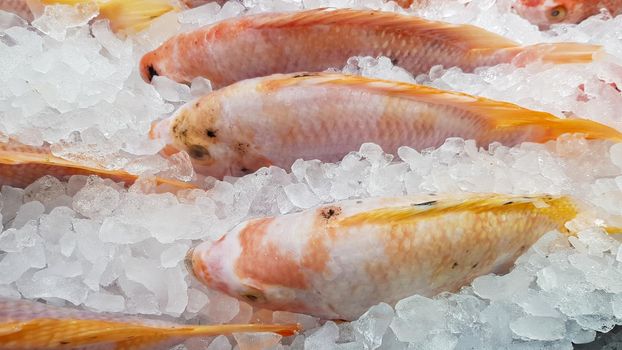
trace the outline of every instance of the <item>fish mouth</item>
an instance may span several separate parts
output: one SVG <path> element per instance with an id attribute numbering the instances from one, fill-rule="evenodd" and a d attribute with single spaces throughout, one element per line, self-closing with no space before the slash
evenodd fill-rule
<path id="1" fill-rule="evenodd" d="M 144 55 L 141 60 L 140 65 L 140 74 L 143 80 L 147 83 L 151 83 L 153 77 L 160 75 L 157 69 L 155 68 L 151 58 L 156 55 L 152 52 L 151 52 Z"/>
<path id="2" fill-rule="evenodd" d="M 209 282 L 212 281 L 212 277 L 210 273 L 210 267 L 205 260 L 206 256 L 206 251 L 213 245 L 205 241 L 197 246 L 190 248 L 187 252 L 184 258 L 184 264 L 189 274 L 190 274 L 198 281 L 209 286 Z M 203 246 L 207 246 L 205 250 Z"/>

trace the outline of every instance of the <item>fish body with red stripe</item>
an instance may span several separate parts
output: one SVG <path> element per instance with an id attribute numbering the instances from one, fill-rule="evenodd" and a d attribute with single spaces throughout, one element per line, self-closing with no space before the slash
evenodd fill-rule
<path id="1" fill-rule="evenodd" d="M 445 291 L 455 292 L 476 277 L 493 272 L 505 273 L 517 257 L 548 231 L 557 230 L 568 233 L 563 224 L 577 216 L 578 205 L 568 197 L 540 195 L 522 196 L 491 194 L 466 195 L 427 195 L 342 201 L 288 215 L 253 219 L 240 224 L 217 241 L 200 244 L 188 253 L 187 262 L 197 278 L 211 288 L 215 288 L 259 307 L 309 314 L 326 319 L 354 320 L 378 302 L 394 303 L 405 297 L 416 294 L 430 297 Z"/>

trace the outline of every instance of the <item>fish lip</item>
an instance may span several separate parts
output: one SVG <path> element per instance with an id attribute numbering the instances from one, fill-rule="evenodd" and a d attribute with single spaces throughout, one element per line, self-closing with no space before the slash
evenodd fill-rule
<path id="1" fill-rule="evenodd" d="M 140 67 L 139 71 L 142 78 L 146 83 L 151 83 L 154 76 L 158 76 L 160 75 L 157 69 L 155 68 L 153 63 L 150 58 L 154 56 L 154 52 L 149 52 L 142 57 L 140 61 Z"/>

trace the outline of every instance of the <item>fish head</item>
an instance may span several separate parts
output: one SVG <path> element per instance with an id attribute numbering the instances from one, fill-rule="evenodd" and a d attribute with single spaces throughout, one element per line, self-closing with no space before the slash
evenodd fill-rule
<path id="1" fill-rule="evenodd" d="M 155 76 L 163 75 L 165 70 L 162 61 L 158 59 L 158 50 L 154 50 L 146 54 L 142 57 L 139 65 L 139 69 L 141 76 L 145 82 L 150 83 Z"/>
<path id="2" fill-rule="evenodd" d="M 178 150 L 187 152 L 189 156 L 195 171 L 200 174 L 220 178 L 227 176 L 233 176 L 240 177 L 251 173 L 265 166 L 270 166 L 271 162 L 256 151 L 253 136 L 248 134 L 253 129 L 233 124 L 226 118 L 221 115 L 220 91 L 215 91 L 193 101 L 187 103 L 176 111 L 168 121 L 160 123 L 159 129 L 167 131 L 151 132 L 156 137 L 162 135 L 170 146 Z"/>
<path id="3" fill-rule="evenodd" d="M 213 242 L 203 242 L 189 251 L 186 257 L 186 266 L 198 281 L 210 288 L 221 292 L 259 308 L 309 314 L 330 319 L 340 318 L 310 285 L 298 259 L 281 249 L 280 244 L 274 245 L 265 240 L 269 224 L 275 218 L 261 218 L 240 224 L 218 240 Z"/>
<path id="4" fill-rule="evenodd" d="M 577 23 L 586 18 L 583 4 L 579 1 L 573 0 L 516 0 L 513 7 L 518 14 L 532 23 L 537 25 L 542 29 L 547 29 L 550 25 L 558 23 Z"/>

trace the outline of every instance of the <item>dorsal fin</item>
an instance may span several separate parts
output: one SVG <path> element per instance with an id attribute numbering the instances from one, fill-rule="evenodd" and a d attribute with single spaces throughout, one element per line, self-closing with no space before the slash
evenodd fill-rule
<path id="1" fill-rule="evenodd" d="M 538 208 L 545 215 L 558 219 L 563 223 L 577 216 L 577 208 L 575 204 L 569 197 L 544 195 L 528 195 L 524 196 L 497 194 L 477 194 L 466 197 L 445 198 L 431 203 L 414 203 L 410 206 L 391 207 L 376 209 L 357 214 L 342 219 L 335 224 L 342 226 L 350 226 L 368 224 L 395 224 L 415 220 L 422 220 L 441 215 L 464 211 L 476 212 L 502 210 L 506 211 L 529 207 L 530 208 Z"/>
<path id="2" fill-rule="evenodd" d="M 38 147 L 24 145 L 14 141 L 8 143 L 0 143 L 0 166 L 4 165 L 8 166 L 17 165 L 34 165 L 33 170 L 38 177 L 46 175 L 95 175 L 105 178 L 109 178 L 117 182 L 123 182 L 128 186 L 135 182 L 139 176 L 120 170 L 111 170 L 77 163 L 54 156 L 46 146 Z M 170 185 L 172 189 L 177 190 L 198 188 L 193 184 L 171 179 L 156 177 L 156 183 L 160 185 Z M 46 167 L 37 167 L 39 165 Z"/>
<path id="3" fill-rule="evenodd" d="M 622 133 L 610 127 L 590 120 L 580 119 L 562 119 L 546 112 L 530 110 L 511 103 L 489 99 L 458 92 L 443 90 L 427 86 L 385 80 L 375 79 L 359 76 L 334 73 L 294 73 L 296 74 L 277 75 L 267 78 L 263 84 L 266 90 L 277 89 L 288 86 L 325 85 L 332 85 L 336 87 L 346 87 L 354 89 L 364 89 L 371 93 L 410 99 L 420 102 L 440 105 L 449 106 L 488 118 L 491 127 L 498 129 L 529 125 L 539 125 L 547 128 L 549 134 L 545 140 L 554 139 L 560 135 L 567 133 L 583 133 L 587 139 L 605 139 L 617 141 L 622 141 Z"/>
<path id="4" fill-rule="evenodd" d="M 520 46 L 516 42 L 473 25 L 453 24 L 430 20 L 410 15 L 372 10 L 319 8 L 310 10 L 296 12 L 274 13 L 262 15 L 250 16 L 248 24 L 256 28 L 276 28 L 321 25 L 347 25 L 371 27 L 386 30 L 403 32 L 410 36 L 432 37 L 454 45 L 470 48 L 500 49 Z"/>

